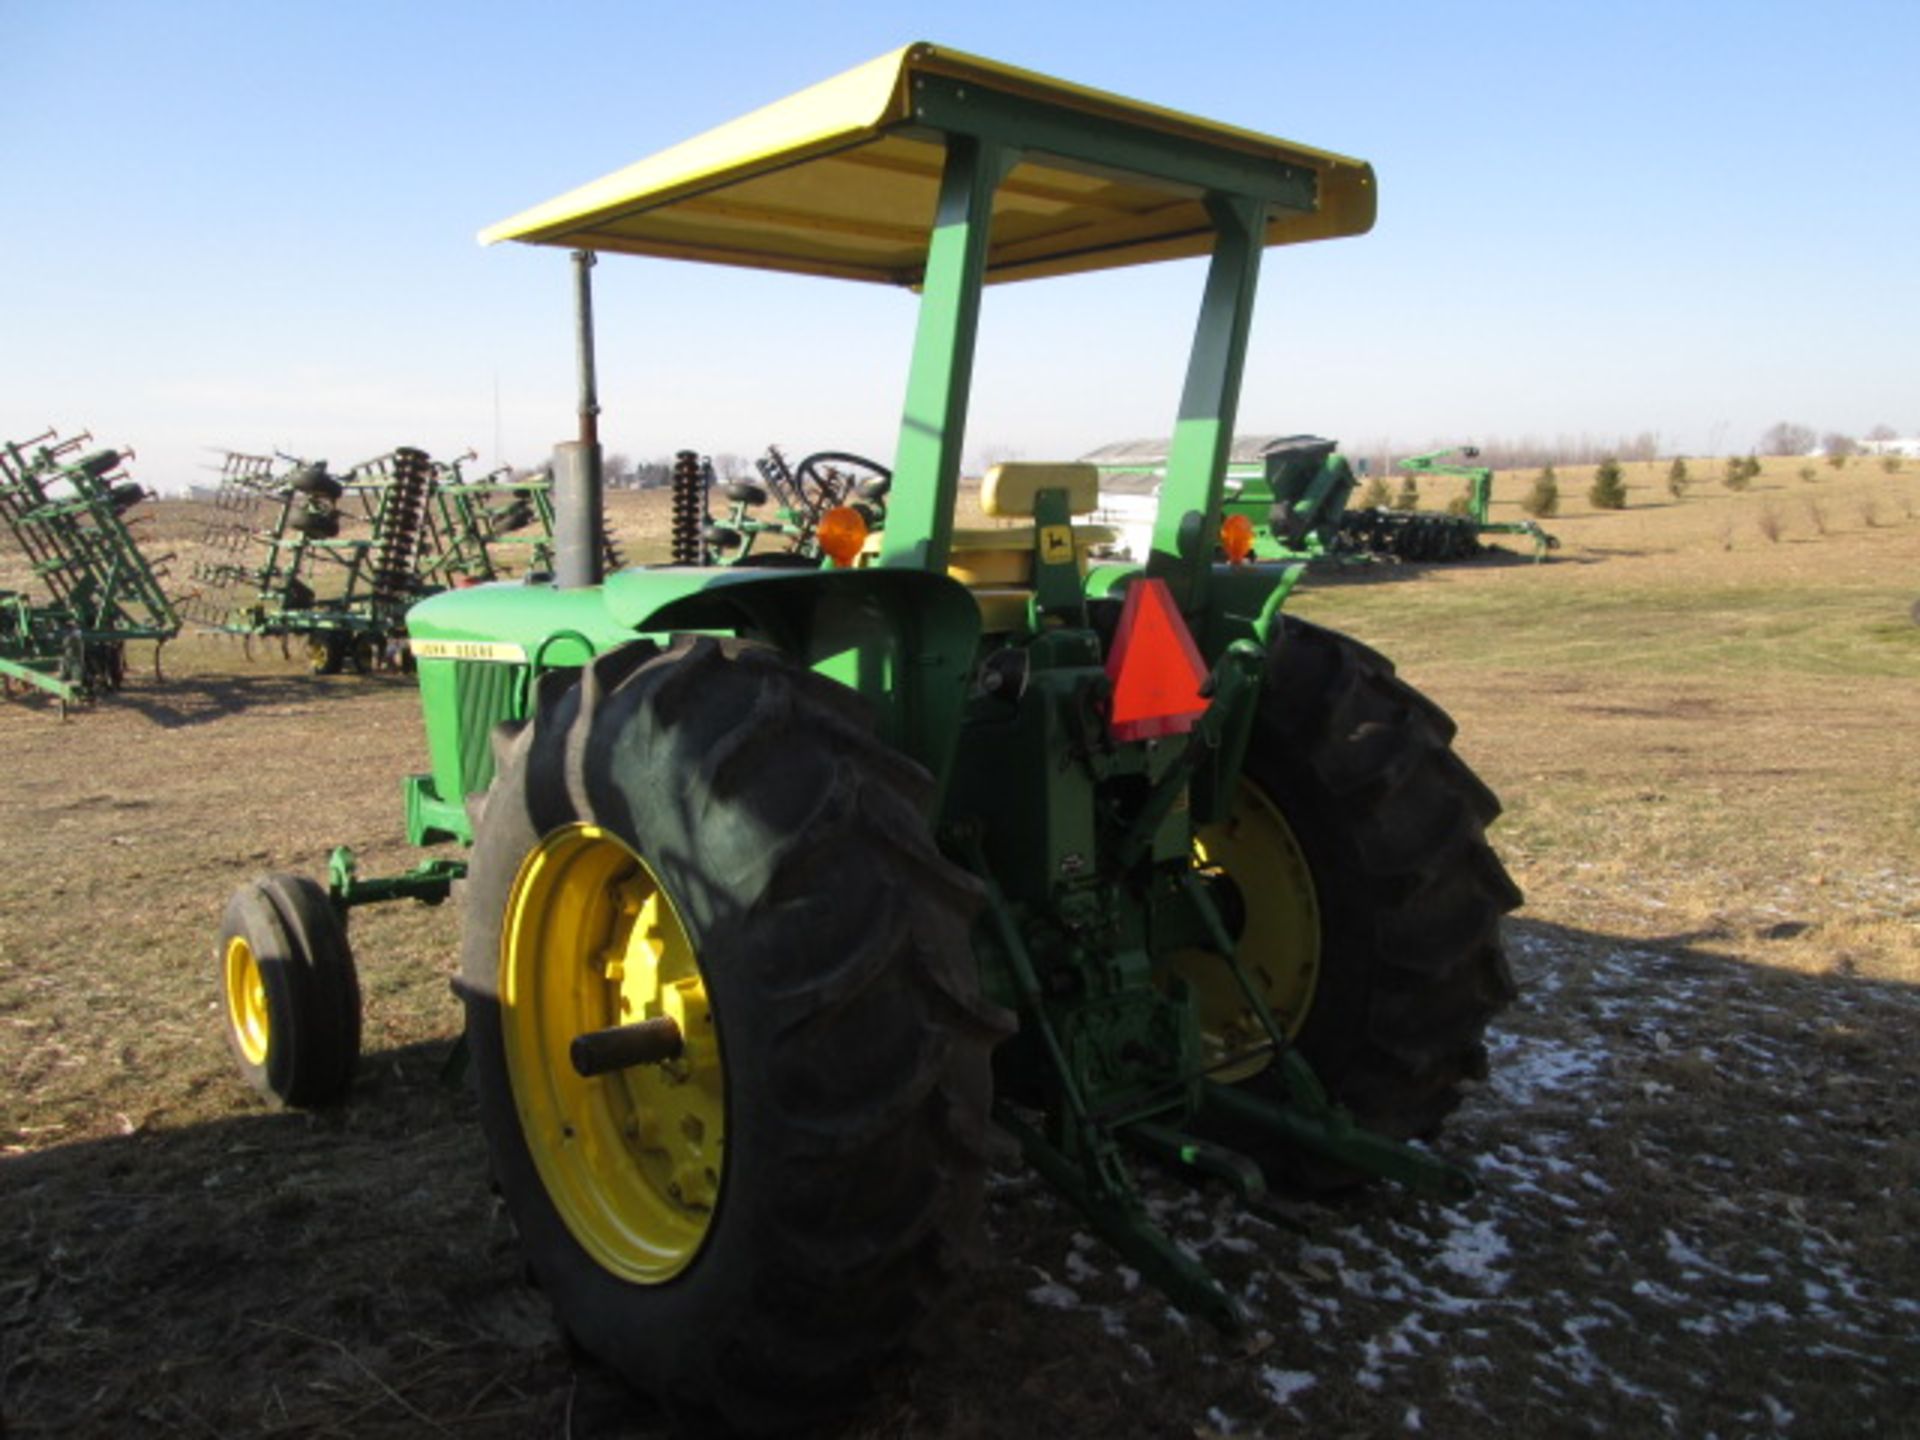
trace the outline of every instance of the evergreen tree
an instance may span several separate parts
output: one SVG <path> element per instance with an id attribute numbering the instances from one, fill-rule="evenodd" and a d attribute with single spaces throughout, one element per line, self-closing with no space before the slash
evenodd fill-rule
<path id="1" fill-rule="evenodd" d="M 1536 518 L 1547 518 L 1558 514 L 1559 490 L 1553 466 L 1549 464 L 1542 469 L 1536 477 L 1530 490 L 1521 503 L 1522 509 L 1528 514 Z"/>
<path id="2" fill-rule="evenodd" d="M 1615 458 L 1607 457 L 1597 468 L 1588 493 L 1589 500 L 1595 509 L 1610 510 L 1625 509 L 1627 494 L 1621 466 Z"/>

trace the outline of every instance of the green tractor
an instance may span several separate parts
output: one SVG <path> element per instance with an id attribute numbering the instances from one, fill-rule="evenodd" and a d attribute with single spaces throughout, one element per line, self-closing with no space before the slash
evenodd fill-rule
<path id="1" fill-rule="evenodd" d="M 577 1343 L 677 1411 L 749 1430 L 779 1426 L 847 1403 L 950 1290 L 975 1237 L 991 1159 L 1011 1141 L 1127 1259 L 1185 1309 L 1232 1326 L 1241 1301 L 1156 1225 L 1135 1184 L 1139 1159 L 1243 1195 L 1386 1176 L 1438 1197 L 1470 1194 L 1470 1177 L 1421 1146 L 1485 1069 L 1484 1028 L 1512 994 L 1499 923 L 1520 898 L 1484 837 L 1498 803 L 1449 748 L 1454 725 L 1364 645 L 1280 613 L 1293 570 L 1250 560 L 1245 525 L 1222 524 L 1223 479 L 1264 247 L 1366 232 L 1376 205 L 1367 164 L 918 43 L 507 221 L 482 236 L 571 249 L 581 337 L 580 437 L 556 449 L 556 575 L 436 595 L 408 614 L 433 767 L 405 783 L 410 840 L 471 848 L 372 879 L 336 849 L 328 883 L 269 875 L 233 897 L 217 953 L 230 1041 L 258 1088 L 286 1103 L 337 1100 L 351 1081 L 360 1010 L 344 919 L 354 905 L 461 892 L 464 1038 L 495 1175 L 534 1274 Z M 783 559 L 601 570 L 589 266 L 612 251 L 891 284 L 919 292 L 919 324 L 883 513 L 834 504 Z M 1151 550 L 1144 564 L 1098 563 L 1078 518 L 1097 503 L 1093 465 L 1004 465 L 984 478 L 982 508 L 1017 524 L 968 532 L 954 518 L 982 285 L 1190 256 L 1210 258 Z"/>

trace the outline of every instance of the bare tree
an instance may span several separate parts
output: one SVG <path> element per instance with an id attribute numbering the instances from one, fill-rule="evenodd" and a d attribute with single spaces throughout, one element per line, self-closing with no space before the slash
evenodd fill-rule
<path id="1" fill-rule="evenodd" d="M 1841 460 L 1859 451 L 1859 444 L 1851 437 L 1839 432 L 1830 432 L 1821 439 L 1821 451 L 1831 460 Z"/>
<path id="2" fill-rule="evenodd" d="M 1865 439 L 1871 442 L 1885 442 L 1898 438 L 1898 433 L 1892 426 L 1882 423 L 1876 425 L 1866 433 Z"/>
<path id="3" fill-rule="evenodd" d="M 1816 448 L 1817 433 L 1809 426 L 1782 421 L 1775 424 L 1762 434 L 1758 446 L 1758 453 L 1773 456 L 1796 456 L 1812 452 Z"/>

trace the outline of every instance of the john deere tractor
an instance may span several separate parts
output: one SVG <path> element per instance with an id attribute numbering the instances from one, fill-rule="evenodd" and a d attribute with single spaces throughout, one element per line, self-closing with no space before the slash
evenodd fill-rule
<path id="1" fill-rule="evenodd" d="M 1244 1195 L 1387 1176 L 1434 1196 L 1468 1194 L 1467 1174 L 1421 1147 L 1484 1069 L 1484 1027 L 1511 995 L 1499 920 L 1520 898 L 1484 838 L 1497 802 L 1449 748 L 1454 725 L 1365 645 L 1281 613 L 1293 570 L 1250 560 L 1251 526 L 1222 519 L 1223 479 L 1263 250 L 1369 230 L 1376 186 L 1368 164 L 918 43 L 508 220 L 482 236 L 574 251 L 581 362 L 580 434 L 556 450 L 556 575 L 436 595 L 408 614 L 433 767 L 404 785 L 412 841 L 469 848 L 375 879 L 336 849 L 328 883 L 269 875 L 233 898 L 218 951 L 230 1040 L 256 1085 L 286 1103 L 331 1102 L 351 1083 L 359 1010 L 345 918 L 360 903 L 461 894 L 465 1040 L 495 1175 L 533 1270 L 567 1332 L 633 1384 L 687 1413 L 754 1430 L 842 1405 L 948 1293 L 974 1238 L 996 1132 L 1086 1213 L 1091 1225 L 1180 1306 L 1232 1326 L 1241 1300 L 1158 1228 L 1136 1189 L 1137 1160 Z M 783 560 L 601 570 L 589 265 L 610 251 L 796 273 L 917 291 L 919 322 L 883 511 L 835 504 Z M 985 476 L 980 502 L 997 529 L 956 528 L 955 505 L 983 285 L 1205 256 L 1204 289 L 1150 551 L 1142 564 L 1093 562 L 1097 471 L 1082 464 L 1003 464 Z"/>

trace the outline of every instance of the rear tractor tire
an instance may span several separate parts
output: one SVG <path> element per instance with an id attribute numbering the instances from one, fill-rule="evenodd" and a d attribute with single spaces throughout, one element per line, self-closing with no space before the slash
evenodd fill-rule
<path id="1" fill-rule="evenodd" d="M 267 1099 L 291 1107 L 320 1106 L 343 1099 L 350 1089 L 360 1046 L 360 991 L 344 924 L 324 889 L 306 877 L 274 873 L 248 883 L 234 894 L 226 908 L 215 958 L 227 1040 L 244 1077 Z"/>
<path id="2" fill-rule="evenodd" d="M 1238 958 L 1331 1095 L 1368 1128 L 1401 1139 L 1431 1137 L 1460 1102 L 1463 1084 L 1486 1076 L 1485 1030 L 1515 993 L 1501 942 L 1500 917 L 1522 898 L 1484 837 L 1499 802 L 1450 748 L 1455 726 L 1443 711 L 1397 678 L 1389 661 L 1349 638 L 1287 616 L 1271 649 L 1240 789 L 1232 815 L 1199 836 L 1197 864 L 1226 872 L 1241 926 Z M 1222 966 L 1195 958 L 1182 966 L 1198 993 L 1203 1034 L 1216 1053 L 1238 1053 L 1261 1037 L 1260 1026 Z M 1214 1136 L 1255 1156 L 1276 1185 L 1309 1190 L 1337 1187 L 1360 1177 L 1223 1124 Z M 1286 1099 L 1277 1068 L 1252 1064 L 1223 1076 L 1263 1099 Z"/>
<path id="3" fill-rule="evenodd" d="M 573 684 L 545 684 L 531 721 L 496 733 L 499 772 L 479 820 L 467 890 L 462 975 L 479 1108 L 495 1175 L 534 1273 L 574 1341 L 690 1423 L 752 1431 L 782 1428 L 834 1411 L 863 1392 L 878 1363 L 903 1348 L 954 1278 L 973 1237 L 985 1187 L 991 1049 L 1008 1022 L 980 999 L 968 934 L 979 886 L 937 853 L 924 814 L 930 777 L 878 740 L 859 697 L 763 648 L 701 637 L 665 652 L 639 641 L 598 657 Z M 612 1030 L 632 1039 L 643 1021 L 651 1050 L 583 1077 L 574 1061 L 576 1036 Z"/>

